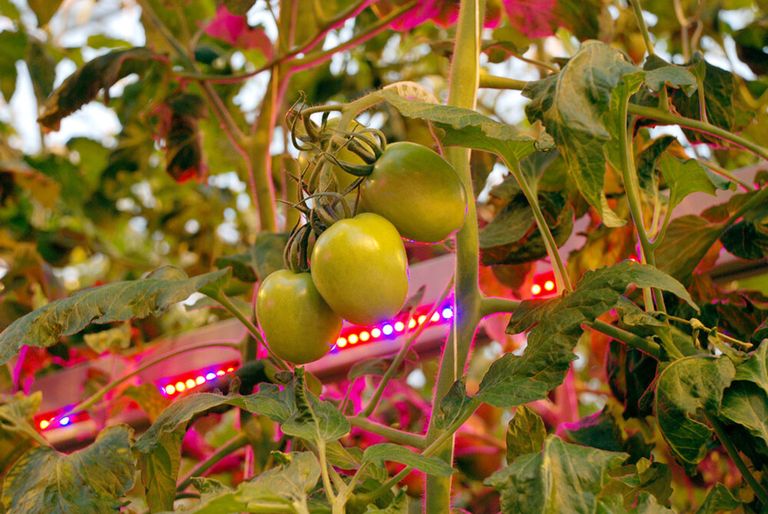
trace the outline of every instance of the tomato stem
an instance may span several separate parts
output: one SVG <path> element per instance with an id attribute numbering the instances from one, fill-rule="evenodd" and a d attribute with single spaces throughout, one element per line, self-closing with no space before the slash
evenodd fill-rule
<path id="1" fill-rule="evenodd" d="M 640 30 L 646 47 L 648 51 L 649 55 L 655 55 L 655 51 L 653 43 L 650 38 L 649 32 L 642 13 L 642 7 L 639 0 L 630 0 L 638 26 Z"/>

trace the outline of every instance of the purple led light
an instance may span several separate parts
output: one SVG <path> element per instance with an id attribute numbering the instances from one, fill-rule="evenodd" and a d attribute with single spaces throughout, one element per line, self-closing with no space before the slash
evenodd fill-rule
<path id="1" fill-rule="evenodd" d="M 384 335 L 390 335 L 392 334 L 394 330 L 392 326 L 393 325 L 387 324 L 382 327 L 382 331 Z"/>
<path id="2" fill-rule="evenodd" d="M 209 381 L 213 380 L 216 378 L 216 374 L 212 372 L 210 372 L 205 375 L 205 379 Z"/>
<path id="3" fill-rule="evenodd" d="M 447 307 L 442 310 L 442 317 L 445 319 L 449 319 L 453 317 L 453 312 L 451 308 Z"/>
<path id="4" fill-rule="evenodd" d="M 69 416 L 64 416 L 66 417 L 61 418 L 59 422 L 60 425 L 62 426 L 66 426 L 70 424 L 71 420 Z"/>

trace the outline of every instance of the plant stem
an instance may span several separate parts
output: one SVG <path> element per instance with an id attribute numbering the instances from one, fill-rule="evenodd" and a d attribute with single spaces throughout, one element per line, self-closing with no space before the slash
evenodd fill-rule
<path id="1" fill-rule="evenodd" d="M 398 353 L 388 367 L 378 385 L 366 407 L 362 410 L 359 416 L 364 417 L 370 417 L 377 407 L 389 381 L 400 366 L 412 345 L 426 328 L 428 323 L 421 324 L 401 347 Z M 430 320 L 434 313 L 441 308 L 443 302 L 449 293 L 453 286 L 454 281 L 453 277 L 448 283 L 438 300 L 434 304 L 426 316 L 426 320 Z"/>
<path id="2" fill-rule="evenodd" d="M 348 421 L 354 426 L 375 434 L 383 436 L 392 442 L 421 449 L 425 448 L 425 438 L 420 435 L 393 428 L 367 419 L 360 416 L 347 416 Z"/>
<path id="3" fill-rule="evenodd" d="M 147 369 L 174 356 L 199 349 L 214 347 L 228 347 L 238 349 L 241 347 L 240 343 L 228 342 L 208 342 L 195 345 L 191 345 L 177 349 L 145 363 L 134 370 L 111 382 L 89 397 L 68 410 L 67 413 L 78 412 L 87 409 L 91 407 L 113 389 Z M 66 414 L 61 414 L 60 417 Z"/>
<path id="4" fill-rule="evenodd" d="M 336 498 L 330 479 L 328 472 L 328 465 L 325 450 L 326 452 L 325 440 L 318 436 L 317 441 L 318 456 L 321 472 L 322 482 L 329 504 L 335 507 L 336 504 Z M 333 514 L 336 514 L 335 508 Z"/>
<path id="5" fill-rule="evenodd" d="M 628 110 L 629 114 L 651 119 L 669 125 L 677 125 L 697 131 L 715 136 L 748 150 L 763 159 L 768 160 L 768 149 L 765 148 L 731 132 L 711 124 L 697 120 L 672 114 L 656 108 L 630 104 Z"/>
<path id="6" fill-rule="evenodd" d="M 497 313 L 512 313 L 519 307 L 521 302 L 501 297 L 484 297 L 481 299 L 480 316 L 483 317 Z"/>
<path id="7" fill-rule="evenodd" d="M 248 438 L 244 433 L 240 433 L 225 444 L 203 461 L 197 464 L 185 477 L 177 486 L 177 491 L 182 491 L 191 484 L 193 478 L 202 476 L 221 460 L 227 456 L 248 444 Z"/>
<path id="8" fill-rule="evenodd" d="M 707 414 L 706 417 L 712 426 L 718 438 L 721 442 L 729 455 L 743 476 L 763 505 L 763 507 L 768 506 L 768 492 L 752 474 L 744 461 L 741 457 L 735 445 L 720 422 L 713 416 Z"/>
<path id="9" fill-rule="evenodd" d="M 661 349 L 658 344 L 648 339 L 643 338 L 623 329 L 596 319 L 595 321 L 585 325 L 590 328 L 613 338 L 623 343 L 628 346 L 644 352 L 659 360 L 661 357 Z"/>
<path id="10" fill-rule="evenodd" d="M 644 40 L 645 45 L 650 55 L 655 55 L 654 46 L 650 38 L 649 32 L 642 14 L 642 8 L 639 0 L 630 0 L 634 13 L 637 23 L 639 27 Z"/>
<path id="11" fill-rule="evenodd" d="M 528 84 L 528 82 L 499 76 L 492 75 L 485 73 L 481 73 L 480 77 L 479 86 L 481 88 L 516 90 L 523 90 Z"/>
<path id="12" fill-rule="evenodd" d="M 448 392 L 453 383 L 463 372 L 478 323 L 481 296 L 478 286 L 479 247 L 477 218 L 469 159 L 470 151 L 462 148 L 453 147 L 446 149 L 446 157 L 458 174 L 467 192 L 468 204 L 465 224 L 456 236 L 456 305 L 453 331 L 443 351 L 433 396 L 433 410 Z M 471 109 L 475 109 L 479 80 L 479 55 L 481 44 L 480 38 L 484 5 L 484 0 L 461 0 L 454 50 L 449 80 L 449 90 L 448 105 Z M 449 477 L 428 476 L 426 482 L 425 513 L 438 514 L 450 512 L 451 481 Z M 435 423 L 436 416 L 432 416 L 427 433 L 428 448 L 435 448 L 437 457 L 449 464 L 453 462 L 453 433 L 437 427 Z"/>
<path id="13" fill-rule="evenodd" d="M 645 225 L 640 194 L 640 187 L 636 170 L 632 148 L 632 141 L 628 132 L 628 125 L 627 121 L 629 101 L 629 96 L 622 101 L 618 115 L 620 122 L 619 142 L 621 158 L 621 171 L 625 190 L 636 232 L 640 241 L 642 262 L 655 266 L 655 258 L 654 249 L 649 238 Z M 662 292 L 656 288 L 650 289 L 656 302 L 656 308 L 661 311 L 666 311 Z M 648 312 L 654 309 L 653 303 L 649 297 L 648 290 L 644 289 L 645 308 Z"/>
<path id="14" fill-rule="evenodd" d="M 538 202 L 537 194 L 531 188 L 524 175 L 505 158 L 503 159 L 507 167 L 516 179 L 523 193 L 527 200 L 532 211 L 546 248 L 547 253 L 552 263 L 558 291 L 563 292 L 570 292 L 573 288 L 569 276 L 558 250 L 556 242 L 548 225 Z"/>

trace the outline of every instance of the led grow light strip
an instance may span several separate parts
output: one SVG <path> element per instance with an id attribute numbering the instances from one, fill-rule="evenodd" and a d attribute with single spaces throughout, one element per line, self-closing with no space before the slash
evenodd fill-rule
<path id="1" fill-rule="evenodd" d="M 353 325 L 345 327 L 331 350 L 333 353 L 364 344 L 396 338 L 408 331 L 426 323 L 434 325 L 448 323 L 455 313 L 449 303 L 435 311 L 428 320 L 427 315 L 432 311 L 433 305 L 421 306 L 408 315 L 385 322 L 375 326 L 364 327 Z M 219 365 L 160 379 L 155 382 L 160 392 L 167 397 L 174 397 L 233 372 L 238 363 L 234 360 Z M 41 430 L 49 430 L 57 428 L 65 428 L 90 419 L 88 413 L 84 411 L 73 413 L 68 411 L 74 406 L 72 405 L 56 410 L 35 417 L 36 426 Z M 67 414 L 60 418 L 61 414 Z"/>

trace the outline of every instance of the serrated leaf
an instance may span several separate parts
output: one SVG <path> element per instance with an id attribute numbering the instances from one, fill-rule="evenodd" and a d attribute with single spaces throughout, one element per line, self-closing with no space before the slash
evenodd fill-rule
<path id="1" fill-rule="evenodd" d="M 506 432 L 506 457 L 507 463 L 511 463 L 519 456 L 532 453 L 537 453 L 541 451 L 547 436 L 546 428 L 543 421 L 539 415 L 527 406 L 520 406 L 515 409 L 515 413 L 513 417 L 509 422 Z"/>
<path id="2" fill-rule="evenodd" d="M 727 487 L 720 483 L 716 483 L 709 491 L 704 501 L 696 512 L 696 514 L 716 514 L 725 511 L 730 512 L 735 510 L 741 505 L 740 501 L 736 499 Z"/>
<path id="3" fill-rule="evenodd" d="M 660 161 L 660 168 L 665 181 L 670 190 L 669 204 L 668 208 L 673 209 L 682 202 L 684 198 L 690 194 L 697 192 L 702 192 L 714 196 L 716 192 L 716 188 L 705 169 L 698 161 L 691 159 L 683 161 L 669 155 L 664 155 Z"/>
<path id="4" fill-rule="evenodd" d="M 383 443 L 370 446 L 365 449 L 362 459 L 363 464 L 369 463 L 381 466 L 386 461 L 401 463 L 419 470 L 429 475 L 448 477 L 454 472 L 451 466 L 441 459 L 434 457 L 425 457 L 412 451 L 405 447 L 396 444 L 388 443 Z"/>
<path id="5" fill-rule="evenodd" d="M 67 298 L 52 302 L 16 320 L 0 334 L 0 363 L 7 362 L 23 345 L 46 347 L 58 343 L 60 337 L 76 334 L 92 323 L 99 324 L 111 323 L 160 314 L 172 305 L 188 298 L 192 293 L 224 283 L 229 275 L 228 270 L 217 271 L 189 278 L 179 268 L 163 267 L 138 280 L 118 282 L 80 291 Z"/>
<path id="6" fill-rule="evenodd" d="M 760 344 L 757 349 L 750 353 L 747 359 L 743 361 L 736 366 L 736 372 L 734 380 L 745 381 L 751 382 L 761 387 L 764 392 L 768 395 L 768 344 Z"/>
<path id="7" fill-rule="evenodd" d="M 319 400 L 304 387 L 304 368 L 296 368 L 294 393 L 296 402 L 296 411 L 280 426 L 285 434 L 316 442 L 321 441 L 325 442 L 337 440 L 349 432 L 351 427 L 345 416 L 331 402 Z"/>
<path id="8" fill-rule="evenodd" d="M 720 413 L 727 419 L 746 428 L 752 436 L 761 439 L 768 445 L 768 394 L 754 383 L 738 381 L 732 384 L 723 394 Z"/>
<path id="9" fill-rule="evenodd" d="M 470 409 L 474 410 L 478 405 L 467 395 L 464 379 L 460 379 L 455 382 L 443 398 L 439 402 L 437 410 L 433 415 L 435 416 L 435 426 L 440 429 L 446 429 L 466 415 Z"/>
<path id="10" fill-rule="evenodd" d="M 4 401 L 0 406 L 0 475 L 5 475 L 10 467 L 24 452 L 37 445 L 47 446 L 47 442 L 38 434 L 33 425 L 33 416 L 38 411 L 42 398 L 42 393 L 38 391 L 26 397 L 23 393 L 18 393 Z"/>
<path id="11" fill-rule="evenodd" d="M 392 90 L 386 90 L 381 93 L 383 98 L 404 116 L 431 122 L 444 131 L 442 142 L 448 146 L 459 146 L 492 152 L 505 158 L 511 165 L 515 165 L 521 159 L 534 151 L 534 139 L 521 135 L 512 126 L 499 122 L 472 110 L 405 99 Z"/>
<path id="12" fill-rule="evenodd" d="M 693 215 L 685 215 L 672 220 L 668 227 L 664 237 L 656 251 L 656 259 L 659 268 L 674 277 L 683 280 L 688 280 L 692 272 L 723 232 L 725 224 L 711 222 L 699 216 Z"/>
<path id="13" fill-rule="evenodd" d="M 211 393 L 201 393 L 181 398 L 165 409 L 147 431 L 136 440 L 135 449 L 139 454 L 140 467 L 143 471 L 142 478 L 147 494 L 148 501 L 155 511 L 171 509 L 175 495 L 177 474 L 179 469 L 181 442 L 189 422 L 198 415 L 214 408 L 229 405 L 256 414 L 263 414 L 281 421 L 292 411 L 292 396 L 279 394 L 276 387 L 272 386 L 252 395 L 244 396 L 233 395 L 227 396 Z"/>
<path id="14" fill-rule="evenodd" d="M 729 386 L 735 374 L 735 368 L 729 359 L 694 356 L 675 360 L 661 372 L 657 384 L 655 404 L 655 410 L 659 425 L 664 437 L 677 457 L 684 462 L 696 465 L 706 454 L 706 445 L 713 433 L 707 424 L 703 413 L 714 415 L 718 412 L 725 388 Z"/>
<path id="15" fill-rule="evenodd" d="M 549 436 L 544 442 L 544 447 L 540 452 L 528 454 L 519 457 L 510 465 L 488 478 L 485 483 L 500 491 L 502 512 L 535 512 L 543 514 L 590 514 L 595 513 L 600 492 L 610 480 L 610 473 L 618 468 L 627 456 L 623 453 L 611 452 L 565 443 L 555 436 Z"/>
<path id="16" fill-rule="evenodd" d="M 115 83 L 122 78 L 133 73 L 143 73 L 151 62 L 161 60 L 160 56 L 146 48 L 139 47 L 123 50 L 117 50 L 95 58 L 84 65 L 66 79 L 50 96 L 43 107 L 42 113 L 38 120 L 45 128 L 58 131 L 61 120 L 96 98 L 98 92 L 103 89 L 107 91 Z"/>
<path id="17" fill-rule="evenodd" d="M 753 260 L 761 259 L 768 255 L 768 234 L 758 228 L 756 224 L 749 220 L 745 220 L 734 224 L 725 230 L 720 237 L 720 240 L 726 250 L 732 254 L 742 259 Z"/>
<path id="18" fill-rule="evenodd" d="M 519 332 L 535 325 L 528 335 L 528 344 L 522 356 L 506 354 L 492 364 L 481 383 L 477 398 L 498 407 L 509 407 L 544 398 L 548 391 L 560 384 L 575 357 L 572 351 L 582 332 L 581 324 L 593 320 L 616 305 L 630 284 L 640 287 L 656 287 L 673 293 L 697 309 L 690 296 L 679 282 L 653 267 L 629 262 L 622 263 L 587 273 L 572 293 L 546 302 L 524 301 L 513 315 L 507 332 Z"/>
<path id="19" fill-rule="evenodd" d="M 641 70 L 629 63 L 619 51 L 605 44 L 592 40 L 583 44 L 579 50 L 559 73 L 527 85 L 522 94 L 533 101 L 525 109 L 530 121 L 541 120 L 554 139 L 567 164 L 570 173 L 583 196 L 601 215 L 605 224 L 611 226 L 619 226 L 624 223 L 609 207 L 603 190 L 606 158 L 603 147 L 612 140 L 612 135 L 606 124 L 611 122 L 605 118 L 611 113 L 611 100 L 613 91 L 625 76 L 632 74 L 636 77 L 641 77 Z M 633 79 L 621 96 L 630 94 L 637 85 Z"/>
<path id="20" fill-rule="evenodd" d="M 241 482 L 236 489 L 223 488 L 218 486 L 208 487 L 202 496 L 200 502 L 184 512 L 192 514 L 224 514 L 242 512 L 266 513 L 271 512 L 309 512 L 307 501 L 309 494 L 314 488 L 320 476 L 320 466 L 314 454 L 307 452 L 294 452 L 283 455 L 284 462 L 275 467 L 263 472 L 250 481 Z"/>
<path id="21" fill-rule="evenodd" d="M 125 426 L 105 428 L 98 436 L 95 442 L 84 449 L 68 455 L 62 454 L 51 448 L 43 447 L 31 450 L 17 461 L 5 479 L 2 496 L 2 503 L 9 513 L 40 514 L 67 514 L 75 512 L 82 514 L 97 514 L 118 510 L 122 497 L 133 485 L 135 469 L 134 459 L 131 450 L 131 429 Z"/>

